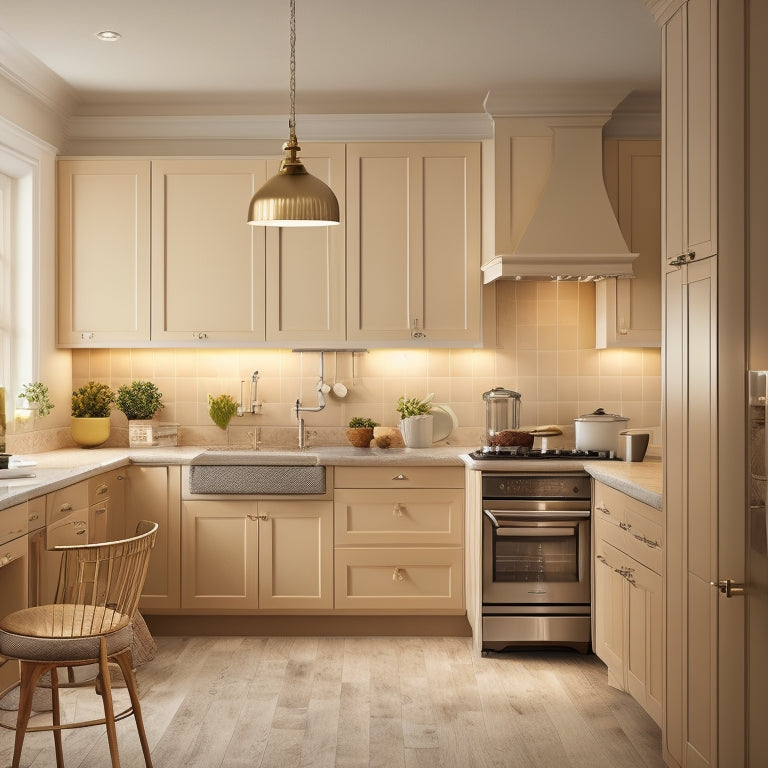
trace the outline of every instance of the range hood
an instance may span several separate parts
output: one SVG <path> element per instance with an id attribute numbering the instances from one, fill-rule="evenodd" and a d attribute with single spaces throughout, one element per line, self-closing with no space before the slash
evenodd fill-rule
<path id="1" fill-rule="evenodd" d="M 485 283 L 500 279 L 548 280 L 552 279 L 593 280 L 608 277 L 633 277 L 632 263 L 638 254 L 629 252 L 607 195 L 602 172 L 602 124 L 582 125 L 559 124 L 550 126 L 553 133 L 553 157 L 550 175 L 534 214 L 513 252 L 498 254 L 482 266 Z"/>

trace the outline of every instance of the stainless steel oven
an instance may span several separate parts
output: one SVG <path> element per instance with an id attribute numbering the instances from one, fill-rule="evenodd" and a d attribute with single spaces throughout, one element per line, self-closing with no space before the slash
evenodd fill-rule
<path id="1" fill-rule="evenodd" d="M 500 650 L 513 646 L 557 645 L 571 647 L 584 652 L 589 650 L 591 634 L 590 583 L 590 519 L 591 497 L 589 476 L 583 471 L 552 473 L 484 473 L 482 478 L 483 496 L 482 605 L 483 649 Z"/>

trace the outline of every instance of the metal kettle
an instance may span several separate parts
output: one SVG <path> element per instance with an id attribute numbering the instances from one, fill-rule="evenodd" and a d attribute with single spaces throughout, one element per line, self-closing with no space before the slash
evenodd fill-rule
<path id="1" fill-rule="evenodd" d="M 520 409 L 521 397 L 520 393 L 500 387 L 496 387 L 482 394 L 486 409 L 486 425 L 485 436 L 486 442 L 497 433 L 506 430 L 515 430 L 519 428 L 520 420 Z"/>

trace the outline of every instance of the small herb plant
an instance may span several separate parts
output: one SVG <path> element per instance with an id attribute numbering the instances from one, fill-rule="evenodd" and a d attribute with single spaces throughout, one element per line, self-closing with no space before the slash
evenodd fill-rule
<path id="1" fill-rule="evenodd" d="M 353 417 L 349 422 L 349 428 L 375 428 L 379 424 L 373 420 L 369 418 L 363 417 Z"/>
<path id="2" fill-rule="evenodd" d="M 147 381 L 134 381 L 129 385 L 121 385 L 118 389 L 116 399 L 117 408 L 124 413 L 128 420 L 141 420 L 152 419 L 157 412 L 164 407 L 162 400 L 162 394 L 154 383 Z"/>
<path id="3" fill-rule="evenodd" d="M 422 399 L 414 397 L 409 398 L 403 397 L 399 398 L 396 408 L 402 419 L 408 418 L 412 416 L 423 415 L 429 414 L 431 410 L 431 404 L 434 397 L 434 393 L 430 393 Z"/>
<path id="4" fill-rule="evenodd" d="M 33 382 L 23 385 L 23 391 L 17 396 L 26 400 L 30 407 L 36 407 L 37 412 L 40 417 L 47 416 L 55 406 L 49 399 L 49 391 L 47 386 L 40 382 Z"/>
<path id="5" fill-rule="evenodd" d="M 209 406 L 209 415 L 216 425 L 223 430 L 226 430 L 230 420 L 237 410 L 238 406 L 237 402 L 229 394 L 223 394 L 215 398 L 209 394 L 208 396 Z"/>
<path id="6" fill-rule="evenodd" d="M 72 403 L 71 416 L 78 417 L 102 418 L 108 417 L 115 402 L 115 394 L 108 385 L 98 382 L 91 381 L 72 392 Z"/>

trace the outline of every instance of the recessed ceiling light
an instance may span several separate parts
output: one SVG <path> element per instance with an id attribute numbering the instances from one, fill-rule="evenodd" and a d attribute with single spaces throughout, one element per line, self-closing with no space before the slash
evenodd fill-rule
<path id="1" fill-rule="evenodd" d="M 112 42 L 116 41 L 121 38 L 121 34 L 117 32 L 109 30 L 105 30 L 97 33 L 96 32 L 96 36 L 99 40 L 107 42 Z"/>

